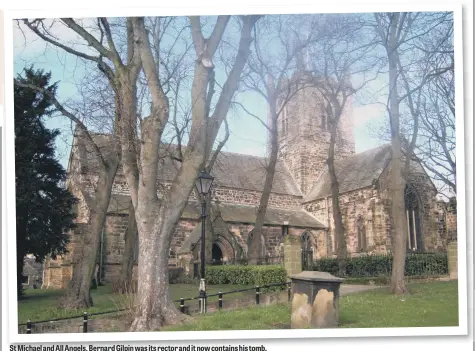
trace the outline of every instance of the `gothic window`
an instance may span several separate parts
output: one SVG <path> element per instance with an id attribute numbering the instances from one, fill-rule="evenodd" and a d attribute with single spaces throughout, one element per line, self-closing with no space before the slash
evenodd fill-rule
<path id="1" fill-rule="evenodd" d="M 306 251 L 310 251 L 313 249 L 310 235 L 308 232 L 304 232 L 301 237 L 302 250 Z"/>
<path id="2" fill-rule="evenodd" d="M 304 232 L 301 236 L 302 254 L 301 256 L 302 260 L 302 268 L 303 270 L 307 270 L 311 269 L 312 264 L 313 260 L 313 247 L 311 238 L 310 233 L 306 232 Z"/>
<path id="3" fill-rule="evenodd" d="M 358 252 L 359 251 L 365 251 L 367 247 L 366 228 L 364 222 L 364 218 L 361 216 L 359 216 L 356 223 L 357 237 Z"/>
<path id="4" fill-rule="evenodd" d="M 421 228 L 421 210 L 418 195 L 414 187 L 406 184 L 405 193 L 405 213 L 407 229 L 407 246 L 408 250 L 415 251 L 423 251 L 423 238 Z"/>

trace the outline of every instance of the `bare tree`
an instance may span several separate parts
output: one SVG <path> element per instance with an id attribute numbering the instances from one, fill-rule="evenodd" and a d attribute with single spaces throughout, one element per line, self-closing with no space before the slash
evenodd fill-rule
<path id="1" fill-rule="evenodd" d="M 186 137 L 188 126 L 191 120 L 190 111 L 191 107 L 182 98 L 188 88 L 187 82 L 192 74 L 190 60 L 192 44 L 187 39 L 187 30 L 189 26 L 183 18 L 175 17 L 155 17 L 143 19 L 149 35 L 152 55 L 156 62 L 156 68 L 159 73 L 164 93 L 170 100 L 170 112 L 171 118 L 167 121 L 161 142 L 168 142 L 169 146 L 164 154 L 160 156 L 180 161 L 183 156 L 182 151 L 183 141 Z M 130 206 L 129 215 L 129 223 L 124 238 L 125 242 L 120 273 L 114 285 L 115 292 L 123 293 L 137 290 L 132 283 L 133 266 L 135 259 L 136 246 L 139 244 L 138 229 L 135 217 L 134 206 Z M 153 101 L 148 86 L 148 80 L 147 75 L 139 76 L 138 91 L 138 110 L 151 105 Z M 171 146 L 175 141 L 177 148 Z M 164 184 L 159 184 L 162 188 Z M 142 115 L 141 111 L 138 116 Z"/>
<path id="2" fill-rule="evenodd" d="M 95 270 L 100 237 L 105 220 L 113 181 L 119 162 L 119 148 L 118 140 L 113 141 L 112 153 L 110 145 L 99 145 L 94 139 L 85 124 L 74 114 L 69 111 L 53 96 L 49 96 L 51 101 L 59 112 L 76 124 L 76 137 L 80 143 L 85 143 L 86 147 L 82 150 L 90 152 L 98 168 L 97 181 L 93 186 L 93 196 L 86 189 L 90 182 L 77 182 L 72 191 L 85 201 L 90 211 L 88 222 L 88 228 L 85 232 L 82 239 L 81 253 L 77 262 L 73 262 L 74 266 L 73 275 L 65 297 L 61 301 L 61 306 L 75 308 L 92 306 L 93 302 L 90 293 L 91 285 Z M 72 169 L 69 176 L 80 178 L 81 169 Z M 46 93 L 37 88 L 34 82 L 25 86 L 35 89 L 40 93 Z"/>
<path id="3" fill-rule="evenodd" d="M 422 103 L 420 115 L 420 142 L 417 143 L 415 150 L 416 159 L 428 170 L 432 178 L 439 187 L 439 193 L 448 196 L 456 194 L 457 188 L 456 184 L 455 123 L 454 82 L 454 71 L 452 70 L 445 75 L 438 77 L 424 89 L 424 93 L 425 97 Z"/>
<path id="4" fill-rule="evenodd" d="M 422 88 L 434 77 L 450 69 L 449 67 L 434 71 L 425 63 L 422 72 L 417 76 L 411 74 L 410 66 L 422 61 L 415 55 L 418 39 L 426 36 L 444 20 L 448 14 L 396 13 L 378 14 L 374 15 L 376 20 L 376 29 L 386 53 L 389 67 L 389 86 L 388 109 L 390 123 L 391 141 L 391 160 L 390 164 L 391 180 L 391 207 L 393 260 L 390 292 L 401 295 L 407 291 L 404 279 L 406 248 L 407 228 L 405 224 L 405 188 L 411 160 L 413 156 L 418 134 Z M 410 117 L 413 121 L 409 139 L 405 144 L 404 132 L 401 127 L 401 105 L 403 101 L 408 108 Z M 411 50 L 411 55 L 403 55 Z M 424 54 L 425 59 L 432 54 Z"/>
<path id="5" fill-rule="evenodd" d="M 330 19 L 326 30 L 332 33 L 326 40 L 320 41 L 315 49 L 313 62 L 315 78 L 314 85 L 322 97 L 326 122 L 330 131 L 330 138 L 327 161 L 328 168 L 331 184 L 332 210 L 334 225 L 337 255 L 339 266 L 339 274 L 342 276 L 346 274 L 347 255 L 348 255 L 346 238 L 339 198 L 340 194 L 338 177 L 335 165 L 335 148 L 339 138 L 341 118 L 351 103 L 351 97 L 366 86 L 378 76 L 380 60 L 375 56 L 370 54 L 374 51 L 376 45 L 374 39 L 366 29 L 364 17 L 357 15 L 329 15 Z M 351 76 L 358 76 L 358 82 L 353 85 L 351 81 Z M 361 249 L 366 243 L 359 242 Z"/>
<path id="6" fill-rule="evenodd" d="M 258 17 L 250 16 L 241 17 L 242 25 L 240 40 L 233 67 L 224 84 L 212 115 L 208 118 L 206 113 L 210 82 L 210 72 L 214 69 L 213 58 L 231 16 L 219 16 L 209 38 L 204 38 L 199 17 L 190 17 L 191 31 L 196 56 L 194 75 L 191 94 L 192 108 L 192 119 L 189 138 L 179 170 L 172 183 L 170 190 L 159 200 L 157 196 L 157 173 L 159 152 L 158 148 L 165 126 L 169 118 L 169 101 L 164 91 L 153 55 L 143 18 L 133 18 L 134 39 L 141 58 L 152 101 L 151 114 L 141 122 L 140 142 L 141 146 L 141 154 L 130 152 L 137 143 L 137 134 L 133 127 L 136 120 L 131 113 L 122 120 L 124 138 L 122 142 L 122 156 L 124 171 L 135 210 L 140 242 L 138 264 L 138 278 L 139 284 L 137 293 L 135 317 L 131 327 L 132 331 L 149 330 L 159 328 L 166 323 L 176 323 L 184 318 L 179 312 L 172 301 L 168 287 L 168 253 L 175 227 L 188 200 L 199 172 L 211 152 L 212 146 L 228 110 L 231 99 L 235 91 L 248 56 L 251 39 L 251 30 Z"/>
<path id="7" fill-rule="evenodd" d="M 263 252 L 261 237 L 264 221 L 273 184 L 279 148 L 279 135 L 278 122 L 286 108 L 287 104 L 296 93 L 305 87 L 305 77 L 292 74 L 297 68 L 297 58 L 307 46 L 316 41 L 320 32 L 317 27 L 318 16 L 309 16 L 281 15 L 268 17 L 255 26 L 255 38 L 253 46 L 253 53 L 249 59 L 244 81 L 246 89 L 253 91 L 266 101 L 268 107 L 267 124 L 256 115 L 246 109 L 241 103 L 234 103 L 250 115 L 259 120 L 266 128 L 268 135 L 268 158 L 265 165 L 266 171 L 266 176 L 256 216 L 254 227 L 249 234 L 248 260 L 249 264 L 258 264 Z M 308 28 L 301 30 L 302 22 L 307 22 Z"/>
<path id="8" fill-rule="evenodd" d="M 419 113 L 418 139 L 414 147 L 414 156 L 426 169 L 438 188 L 440 194 L 449 197 L 456 194 L 456 166 L 455 143 L 455 102 L 453 33 L 453 18 L 451 14 L 440 14 L 433 19 L 438 25 L 432 29 L 429 37 L 420 37 L 416 44 L 418 50 L 423 53 L 420 63 L 417 68 L 419 72 L 429 71 L 429 78 L 421 89 L 419 101 L 411 101 L 415 106 L 413 110 Z M 414 81 L 413 73 L 407 81 Z"/>
<path id="9" fill-rule="evenodd" d="M 70 29 L 76 34 L 78 38 L 88 45 L 88 49 L 83 51 L 77 50 L 75 45 L 70 43 L 63 43 L 52 34 L 44 20 L 40 19 L 29 20 L 24 19 L 22 23 L 47 43 L 83 60 L 93 63 L 106 78 L 108 83 L 114 92 L 115 115 L 114 126 L 113 151 L 105 155 L 101 152 L 91 136 L 86 132 L 87 139 L 92 147 L 97 165 L 97 181 L 94 192 L 94 198 L 88 201 L 89 195 L 83 191 L 90 212 L 89 227 L 84 236 L 84 243 L 79 260 L 74 266 L 72 279 L 62 305 L 68 307 L 82 307 L 91 305 L 90 287 L 95 268 L 101 233 L 103 229 L 113 183 L 121 155 L 120 139 L 123 137 L 119 122 L 129 114 L 136 114 L 136 83 L 141 68 L 140 57 L 134 53 L 134 47 L 131 22 L 127 20 L 125 25 L 126 29 L 125 39 L 128 49 L 124 61 L 119 52 L 114 37 L 109 20 L 105 18 L 99 18 L 94 27 L 90 28 L 71 18 L 62 18 L 54 22 Z M 80 122 L 76 118 L 76 122 L 82 130 Z M 67 116 L 66 111 L 61 111 Z"/>

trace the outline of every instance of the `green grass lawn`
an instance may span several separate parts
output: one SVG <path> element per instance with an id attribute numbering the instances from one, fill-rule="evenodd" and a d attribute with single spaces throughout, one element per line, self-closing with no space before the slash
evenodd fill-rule
<path id="1" fill-rule="evenodd" d="M 26 323 L 29 318 L 33 322 L 81 315 L 85 310 L 89 313 L 94 313 L 129 308 L 131 296 L 113 294 L 110 285 L 101 286 L 91 291 L 94 306 L 87 309 L 75 310 L 58 309 L 58 301 L 64 294 L 65 290 L 41 289 L 30 289 L 26 290 L 25 297 L 18 302 L 18 324 Z M 172 297 L 175 301 L 181 298 L 193 298 L 198 296 L 199 292 L 198 284 L 171 284 L 170 286 Z M 207 290 L 208 294 L 231 291 L 240 289 L 251 288 L 251 286 L 237 285 L 208 285 Z M 243 296 L 247 292 L 242 292 L 233 294 L 225 298 L 238 298 Z M 187 305 L 194 304 L 198 304 L 197 300 L 193 301 L 186 301 Z M 210 297 L 209 302 L 216 301 L 218 297 Z"/>
<path id="2" fill-rule="evenodd" d="M 409 284 L 410 294 L 403 297 L 397 297 L 388 293 L 385 288 L 350 295 L 342 297 L 340 301 L 340 323 L 342 328 L 374 328 L 397 327 L 421 327 L 458 326 L 458 304 L 457 281 L 444 282 L 418 283 Z M 290 304 L 281 304 L 279 305 L 253 307 L 230 311 L 223 311 L 203 316 L 197 316 L 192 323 L 176 326 L 166 327 L 166 331 L 236 330 L 277 329 L 290 327 Z"/>

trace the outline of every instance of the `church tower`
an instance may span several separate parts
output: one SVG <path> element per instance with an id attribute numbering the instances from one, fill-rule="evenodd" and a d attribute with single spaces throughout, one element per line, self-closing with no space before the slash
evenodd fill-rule
<path id="1" fill-rule="evenodd" d="M 325 112 L 322 95 L 316 87 L 307 87 L 296 92 L 285 106 L 278 120 L 279 159 L 284 161 L 304 195 L 309 192 L 322 173 L 327 170 L 327 162 L 330 139 L 330 131 L 327 116 Z M 335 161 L 355 153 L 354 132 L 354 127 L 352 111 L 352 101 L 349 97 L 339 123 L 335 148 Z M 300 71 L 302 76 L 307 74 L 306 78 L 317 79 L 304 71 Z M 298 80 L 297 71 L 293 78 Z"/>

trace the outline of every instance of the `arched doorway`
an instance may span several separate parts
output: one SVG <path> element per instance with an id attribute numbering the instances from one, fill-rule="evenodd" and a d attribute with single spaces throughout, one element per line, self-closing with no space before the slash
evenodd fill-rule
<path id="1" fill-rule="evenodd" d="M 407 246 L 408 250 L 415 251 L 424 251 L 423 242 L 423 234 L 421 228 L 421 208 L 419 198 L 417 193 L 414 187 L 410 185 L 406 185 L 405 190 L 405 210 L 407 230 L 408 234 L 407 239 Z"/>
<path id="2" fill-rule="evenodd" d="M 219 265 L 223 264 L 223 254 L 221 249 L 215 242 L 212 246 L 212 261 L 214 265 Z"/>

